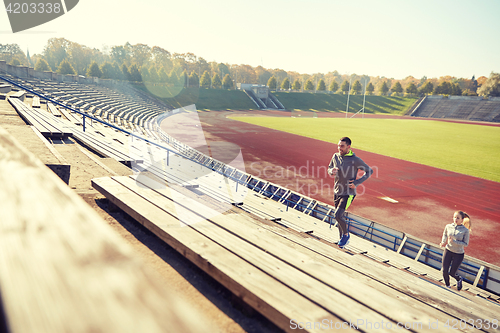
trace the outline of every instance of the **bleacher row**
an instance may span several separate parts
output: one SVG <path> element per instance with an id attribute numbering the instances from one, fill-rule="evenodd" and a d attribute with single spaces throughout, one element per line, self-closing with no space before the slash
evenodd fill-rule
<path id="1" fill-rule="evenodd" d="M 77 110 L 108 122 L 120 125 L 129 130 L 137 130 L 136 125 L 141 129 L 151 130 L 151 122 L 155 116 L 172 108 L 162 102 L 152 98 L 139 90 L 125 85 L 119 86 L 120 90 L 114 90 L 103 86 L 72 83 L 62 83 L 51 81 L 44 81 L 36 79 L 20 79 L 6 74 L 6 77 L 22 85 L 38 94 L 48 97 L 55 101 L 73 108 Z M 33 107 L 38 107 L 39 103 L 37 98 L 35 98 Z"/>
<path id="2" fill-rule="evenodd" d="M 411 115 L 417 117 L 440 118 L 444 118 L 459 119 L 475 121 L 500 122 L 500 98 L 492 97 L 488 99 L 484 99 L 481 97 L 473 97 L 451 96 L 447 97 L 441 96 L 426 96 L 419 106 L 414 110 Z"/>
<path id="3" fill-rule="evenodd" d="M 457 326 L 458 331 L 479 330 L 493 332 L 499 325 L 486 327 L 481 323 L 496 319 L 499 310 L 498 295 L 476 287 L 481 284 L 486 285 L 487 275 L 496 279 L 494 267 L 484 263 L 461 293 L 443 287 L 439 271 L 422 262 L 423 253 L 432 249 L 423 243 L 414 259 L 405 254 L 411 241 L 402 235 L 394 245 L 398 251 L 354 235 L 345 252 L 332 245 L 338 238 L 337 228 L 329 228 L 332 209 L 315 201 L 239 171 L 235 168 L 206 156 L 162 133 L 158 124 L 176 111 L 140 123 L 141 115 L 132 111 L 134 123 L 118 114 L 114 123 L 127 130 L 133 129 L 151 141 L 167 147 L 163 149 L 97 122 L 57 107 L 62 116 L 55 116 L 54 106 L 40 107 L 29 107 L 18 98 L 8 98 L 12 105 L 35 118 L 46 121 L 57 127 L 70 130 L 74 138 L 101 154 L 129 164 L 135 171 L 135 176 L 93 179 L 92 184 L 111 201 L 193 262 L 285 331 L 293 331 L 300 326 L 311 332 L 325 331 L 325 325 L 334 329 L 353 322 L 361 331 L 380 331 L 380 324 L 387 330 L 395 330 L 407 324 L 411 331 L 429 331 L 430 322 L 442 331 L 465 320 L 465 327 Z M 349 214 L 351 230 L 364 225 L 361 218 Z M 370 221 L 358 234 L 366 233 L 371 229 L 370 237 L 376 237 L 374 223 Z M 379 234 L 389 232 L 379 228 Z"/>

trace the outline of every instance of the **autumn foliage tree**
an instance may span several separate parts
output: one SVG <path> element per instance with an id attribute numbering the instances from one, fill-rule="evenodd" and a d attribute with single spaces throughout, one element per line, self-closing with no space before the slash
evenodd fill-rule
<path id="1" fill-rule="evenodd" d="M 89 77 L 95 77 L 99 78 L 102 76 L 102 72 L 96 62 L 92 62 L 92 63 L 88 69 L 86 75 Z"/>
<path id="2" fill-rule="evenodd" d="M 76 72 L 71 64 L 65 59 L 60 63 L 60 64 L 57 70 L 57 73 L 61 74 L 70 75 L 75 75 L 76 73 Z"/>
<path id="3" fill-rule="evenodd" d="M 492 72 L 486 82 L 482 84 L 480 88 L 478 90 L 478 94 L 481 96 L 496 97 L 500 97 L 500 74 L 498 73 L 494 73 Z"/>
<path id="4" fill-rule="evenodd" d="M 38 71 L 51 71 L 51 69 L 49 65 L 45 59 L 41 58 L 40 58 L 35 65 L 34 69 Z"/>

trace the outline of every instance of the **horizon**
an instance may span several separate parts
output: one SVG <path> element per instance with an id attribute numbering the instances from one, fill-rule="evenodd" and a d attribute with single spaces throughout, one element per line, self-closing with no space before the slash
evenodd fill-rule
<path id="1" fill-rule="evenodd" d="M 30 55 L 41 54 L 49 38 L 61 38 L 105 52 L 106 47 L 120 46 L 128 42 L 133 45 L 138 43 L 161 47 L 172 53 L 192 53 L 208 61 L 238 65 L 243 64 L 306 74 L 337 72 L 342 75 L 356 74 L 402 80 L 408 76 L 434 78 L 449 76 L 458 78 L 487 77 L 493 72 L 500 72 L 500 43 L 494 43 L 500 24 L 496 18 L 500 12 L 500 2 L 494 0 L 441 2 L 426 0 L 415 3 L 404 3 L 388 0 L 375 3 L 365 0 L 354 4 L 325 0 L 314 0 L 305 5 L 297 0 L 275 0 L 271 2 L 256 0 L 251 3 L 237 3 L 221 0 L 215 0 L 209 3 L 196 0 L 189 3 L 171 3 L 154 0 L 144 3 L 131 0 L 98 2 L 94 0 L 81 0 L 73 9 L 57 19 L 13 35 L 5 9 L 0 13 L 0 39 L 2 44 L 18 44 L 25 54 L 29 49 Z M 84 22 L 85 29 L 74 22 Z M 355 51 L 360 47 L 364 52 Z"/>

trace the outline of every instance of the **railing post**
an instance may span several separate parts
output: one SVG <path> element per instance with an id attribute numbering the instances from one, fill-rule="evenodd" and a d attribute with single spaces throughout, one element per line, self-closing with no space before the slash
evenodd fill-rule
<path id="1" fill-rule="evenodd" d="M 86 123 L 85 119 L 86 121 L 85 116 L 84 114 L 83 116 L 83 132 L 85 132 L 85 127 L 86 129 L 85 125 L 85 121 Z"/>

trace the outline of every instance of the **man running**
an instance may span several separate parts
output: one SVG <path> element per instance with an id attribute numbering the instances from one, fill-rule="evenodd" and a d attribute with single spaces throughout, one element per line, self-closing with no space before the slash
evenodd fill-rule
<path id="1" fill-rule="evenodd" d="M 350 206 L 356 195 L 356 187 L 365 181 L 372 175 L 373 171 L 363 160 L 355 155 L 351 149 L 351 140 L 347 137 L 342 137 L 338 144 L 338 152 L 334 154 L 330 162 L 328 169 L 329 174 L 335 176 L 334 189 L 334 202 L 336 210 L 334 216 L 338 223 L 340 239 L 338 246 L 343 249 L 348 243 L 350 236 L 344 216 L 345 210 Z M 358 170 L 365 172 L 361 178 L 357 179 Z"/>

